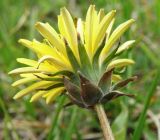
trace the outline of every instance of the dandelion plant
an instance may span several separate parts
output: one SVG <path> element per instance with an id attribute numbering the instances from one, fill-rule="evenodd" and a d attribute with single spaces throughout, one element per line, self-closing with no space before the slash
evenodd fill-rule
<path id="1" fill-rule="evenodd" d="M 103 9 L 96 11 L 95 6 L 91 5 L 88 9 L 85 21 L 79 18 L 75 21 L 66 8 L 62 8 L 58 17 L 58 32 L 47 23 L 36 22 L 35 27 L 44 38 L 43 42 L 40 42 L 35 39 L 31 41 L 24 39 L 18 40 L 21 44 L 35 52 L 37 59 L 33 60 L 25 58 L 17 58 L 18 62 L 26 65 L 27 66 L 12 70 L 9 74 L 19 75 L 21 79 L 13 83 L 12 86 L 17 86 L 28 83 L 31 83 L 31 85 L 17 93 L 14 97 L 15 100 L 32 93 L 31 102 L 36 101 L 40 98 L 44 98 L 47 104 L 52 102 L 60 95 L 67 96 L 71 102 L 67 105 L 76 105 L 82 108 L 93 109 L 97 112 L 104 135 L 105 139 L 109 140 L 113 140 L 114 138 L 102 105 L 120 96 L 131 96 L 130 94 L 126 94 L 118 90 L 126 85 L 135 79 L 135 77 L 131 77 L 123 80 L 121 76 L 121 71 L 129 65 L 134 64 L 134 61 L 130 59 L 119 57 L 123 52 L 134 44 L 136 40 L 129 40 L 122 44 L 119 43 L 120 38 L 134 22 L 133 18 L 119 25 L 116 29 L 112 31 L 112 27 L 115 21 L 116 10 L 113 10 L 106 14 L 105 14 Z"/>

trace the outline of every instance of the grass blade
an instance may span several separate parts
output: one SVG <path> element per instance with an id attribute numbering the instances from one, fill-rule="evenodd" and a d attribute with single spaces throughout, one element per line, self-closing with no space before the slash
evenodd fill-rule
<path id="1" fill-rule="evenodd" d="M 57 126 L 57 124 L 60 112 L 63 106 L 64 100 L 65 102 L 65 96 L 62 96 L 59 101 L 59 104 L 56 110 L 55 115 L 52 121 L 52 124 L 51 129 L 48 136 L 47 140 L 53 140 L 55 136 L 54 137 L 55 132 L 54 134 L 55 129 Z"/>
<path id="2" fill-rule="evenodd" d="M 160 70 L 155 77 L 154 81 L 152 83 L 152 85 L 151 85 L 147 95 L 144 103 L 144 107 L 142 112 L 139 118 L 137 127 L 136 128 L 134 132 L 132 140 L 140 140 L 140 139 L 144 126 L 145 123 L 147 110 L 149 106 L 151 98 L 153 95 L 155 91 L 160 78 Z"/>
<path id="3" fill-rule="evenodd" d="M 78 108 L 75 106 L 72 111 L 72 114 L 70 122 L 67 130 L 64 138 L 66 138 L 63 140 L 71 140 L 72 133 L 75 131 L 75 125 L 77 121 L 76 122 L 77 118 Z"/>
<path id="4" fill-rule="evenodd" d="M 15 137 L 15 140 L 19 140 L 19 137 L 15 129 L 13 124 L 12 123 L 12 119 L 9 114 L 5 106 L 5 103 L 4 103 L 2 98 L 0 96 L 0 111 L 1 109 L 4 115 L 4 128 L 3 132 L 4 130 L 3 134 L 4 132 L 4 137 L 6 140 L 10 140 L 10 130 L 8 129 L 8 125 L 9 123 L 12 129 L 12 135 L 16 136 Z"/>

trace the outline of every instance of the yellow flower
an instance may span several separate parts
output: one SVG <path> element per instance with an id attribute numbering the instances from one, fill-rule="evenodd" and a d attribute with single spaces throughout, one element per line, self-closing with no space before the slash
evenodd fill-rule
<path id="1" fill-rule="evenodd" d="M 113 10 L 107 14 L 105 14 L 103 9 L 97 12 L 94 5 L 91 5 L 87 12 L 85 21 L 79 18 L 76 23 L 76 26 L 72 17 L 66 8 L 62 8 L 58 17 L 58 23 L 59 33 L 47 23 L 36 22 L 35 27 L 44 38 L 42 42 L 35 40 L 31 41 L 24 39 L 20 39 L 19 42 L 26 47 L 34 51 L 37 56 L 37 60 L 33 60 L 25 58 L 17 58 L 18 62 L 26 65 L 26 67 L 18 68 L 8 73 L 11 74 L 17 74 L 22 78 L 11 85 L 14 86 L 19 86 L 23 84 L 34 83 L 17 93 L 14 97 L 15 100 L 31 93 L 33 94 L 30 100 L 32 102 L 37 100 L 42 97 L 46 99 L 46 103 L 52 102 L 58 96 L 63 93 L 66 93 L 72 102 L 82 107 L 89 107 L 99 102 L 103 102 L 111 99 L 116 96 L 122 96 L 123 94 L 115 90 L 119 87 L 122 87 L 129 82 L 135 80 L 132 78 L 116 83 L 123 78 L 119 75 L 115 74 L 115 70 L 134 64 L 134 61 L 129 59 L 118 59 L 119 55 L 135 43 L 134 40 L 127 41 L 121 45 L 116 45 L 123 33 L 131 26 L 134 21 L 133 18 L 121 24 L 112 32 L 112 27 L 115 21 L 116 10 Z"/>

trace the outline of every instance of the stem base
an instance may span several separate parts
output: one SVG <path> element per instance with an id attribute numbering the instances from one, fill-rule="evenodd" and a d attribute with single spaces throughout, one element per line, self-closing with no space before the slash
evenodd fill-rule
<path id="1" fill-rule="evenodd" d="M 104 137 L 105 140 L 114 140 L 113 134 L 111 128 L 107 117 L 104 110 L 103 106 L 100 104 L 96 104 L 94 108 L 97 113 L 100 123 L 103 133 Z"/>

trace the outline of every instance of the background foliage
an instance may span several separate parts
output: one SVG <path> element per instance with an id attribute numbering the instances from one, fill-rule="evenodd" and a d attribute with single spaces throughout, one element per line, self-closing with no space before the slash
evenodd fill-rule
<path id="1" fill-rule="evenodd" d="M 160 118 L 160 87 L 158 86 L 160 75 L 160 27 L 160 4 L 159 0 L 100 0 L 87 0 L 82 1 L 80 0 L 27 0 L 0 0 L 0 67 L 1 65 L 0 74 L 0 139 L 9 140 L 22 140 L 20 139 L 33 140 L 51 139 L 58 140 L 69 140 L 73 139 L 78 140 L 96 140 L 103 139 L 96 115 L 93 111 L 83 110 L 77 107 L 63 108 L 63 103 L 67 100 L 63 97 L 58 98 L 56 104 L 46 105 L 43 100 L 41 100 L 35 103 L 29 103 L 29 96 L 21 100 L 15 101 L 12 98 L 17 91 L 24 88 L 23 86 L 18 89 L 11 87 L 11 84 L 17 77 L 11 77 L 6 73 L 21 65 L 16 62 L 16 58 L 21 57 L 34 58 L 34 54 L 27 49 L 21 46 L 17 42 L 19 38 L 34 39 L 32 38 L 42 39 L 35 29 L 34 24 L 38 21 L 48 22 L 57 28 L 57 14 L 59 14 L 59 9 L 64 6 L 67 7 L 74 17 L 81 17 L 85 18 L 86 11 L 91 2 L 96 5 L 97 9 L 102 8 L 107 12 L 113 9 L 117 9 L 116 24 L 118 24 L 132 18 L 136 19 L 136 23 L 132 27 L 130 31 L 125 34 L 121 40 L 132 39 L 136 39 L 136 43 L 133 50 L 123 54 L 137 62 L 133 67 L 129 67 L 124 77 L 132 75 L 138 75 L 138 80 L 134 84 L 130 85 L 125 89 L 127 93 L 134 94 L 137 96 L 133 99 L 129 99 L 126 97 L 122 97 L 105 105 L 106 112 L 111 122 L 114 133 L 117 140 L 139 140 L 140 138 L 143 140 L 160 140 L 160 126 L 159 122 Z"/>

